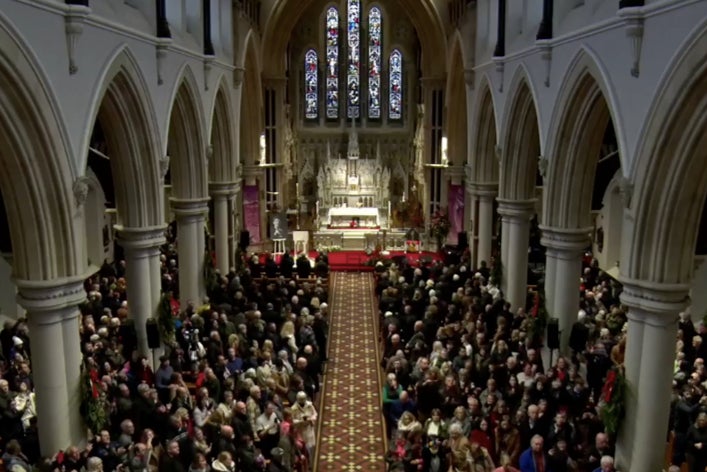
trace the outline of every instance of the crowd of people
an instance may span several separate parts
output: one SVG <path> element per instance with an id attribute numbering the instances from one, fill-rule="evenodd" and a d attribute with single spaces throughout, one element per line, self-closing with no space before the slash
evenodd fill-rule
<path id="1" fill-rule="evenodd" d="M 77 444 L 51 457 L 41 457 L 38 440 L 29 330 L 25 318 L 6 323 L 0 334 L 0 450 L 5 471 L 293 471 L 312 471 L 318 413 L 315 407 L 326 353 L 327 332 L 328 261 L 323 254 L 313 264 L 304 254 L 294 260 L 288 253 L 278 261 L 268 254 L 248 258 L 244 268 L 220 275 L 216 270 L 208 299 L 178 302 L 178 255 L 172 225 L 161 256 L 162 289 L 170 303 L 175 325 L 174 337 L 160 351 L 159 360 L 136 355 L 135 334 L 131 329 L 124 261 L 119 258 L 86 281 L 87 300 L 81 307 L 80 324 L 85 377 L 82 413 L 91 428 L 88 444 Z M 606 373 L 622 367 L 626 338 L 626 315 L 619 302 L 620 285 L 587 259 L 579 285 L 579 313 L 570 338 L 572 355 L 548 362 L 542 355 L 544 336 L 536 327 L 542 297 L 531 294 L 525 307 L 512 307 L 504 300 L 490 267 L 470 268 L 467 255 L 455 263 L 435 262 L 412 268 L 403 257 L 376 264 L 384 370 L 383 409 L 390 448 L 386 460 L 389 471 L 448 472 L 613 472 L 614 436 L 607 434 L 599 415 Z M 707 392 L 705 328 L 683 313 L 679 321 L 670 430 L 673 440 L 672 472 L 686 462 L 691 472 L 704 471 L 707 461 Z"/>
<path id="2" fill-rule="evenodd" d="M 626 338 L 626 314 L 618 299 L 622 287 L 599 269 L 595 261 L 586 259 L 578 286 L 579 313 L 570 337 L 572 355 L 548 361 L 541 356 L 545 335 L 536 331 L 541 310 L 542 296 L 530 293 L 526 307 L 512 307 L 504 299 L 491 270 L 485 264 L 473 271 L 466 256 L 457 264 L 437 262 L 412 268 L 404 259 L 379 262 L 376 266 L 385 374 L 382 396 L 390 447 L 387 457 L 390 471 L 455 472 L 614 472 L 614 437 L 606 433 L 600 414 L 604 382 L 610 369 L 622 369 Z M 689 316 L 682 313 L 676 362 L 675 403 L 672 425 L 675 435 L 674 472 L 687 459 L 691 472 L 704 471 L 707 441 L 707 413 L 700 413 L 705 405 L 704 328 L 698 334 Z"/>
<path id="3" fill-rule="evenodd" d="M 266 254 L 248 258 L 244 268 L 221 275 L 216 270 L 208 298 L 201 301 L 178 301 L 178 255 L 172 225 L 161 255 L 162 290 L 170 304 L 175 325 L 173 339 L 166 340 L 153 367 L 151 356 L 137 356 L 135 334 L 130 323 L 124 260 L 102 266 L 101 271 L 86 281 L 87 300 L 80 308 L 80 327 L 84 368 L 82 415 L 91 429 L 87 445 L 74 445 L 52 457 L 41 457 L 38 441 L 32 377 L 30 338 L 25 318 L 6 323 L 0 335 L 3 359 L 0 383 L 0 452 L 5 470 L 16 472 L 35 470 L 68 472 L 75 471 L 285 471 L 311 471 L 318 411 L 315 407 L 326 350 L 327 336 L 328 261 L 323 255 L 313 264 L 306 257 L 293 260 L 289 255 L 273 268 L 274 259 Z"/>

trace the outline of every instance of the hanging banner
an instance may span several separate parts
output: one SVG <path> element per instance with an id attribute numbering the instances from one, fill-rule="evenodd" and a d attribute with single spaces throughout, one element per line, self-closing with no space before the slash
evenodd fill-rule
<path id="1" fill-rule="evenodd" d="M 458 245 L 458 233 L 463 231 L 464 208 L 465 202 L 465 190 L 463 185 L 452 184 L 450 183 L 448 191 L 448 216 L 450 223 L 450 230 L 447 239 L 447 244 L 454 245 Z"/>
<path id="2" fill-rule="evenodd" d="M 261 238 L 259 198 L 259 191 L 257 183 L 256 185 L 245 185 L 243 188 L 243 207 L 244 223 L 245 229 L 249 231 L 252 244 L 256 244 L 261 242 Z"/>

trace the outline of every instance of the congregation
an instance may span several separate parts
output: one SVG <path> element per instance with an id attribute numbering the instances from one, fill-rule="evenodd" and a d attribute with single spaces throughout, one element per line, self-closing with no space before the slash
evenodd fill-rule
<path id="1" fill-rule="evenodd" d="M 252 257 L 241 270 L 231 269 L 227 275 L 213 271 L 213 282 L 202 304 L 190 300 L 178 303 L 178 261 L 174 224 L 167 231 L 167 243 L 161 250 L 162 297 L 169 302 L 175 325 L 173 337 L 151 355 L 138 356 L 134 327 L 130 324 L 124 261 L 106 265 L 85 283 L 87 298 L 81 309 L 81 331 L 83 360 L 82 415 L 92 434 L 86 445 L 75 445 L 50 457 L 40 457 L 36 425 L 29 335 L 25 318 L 6 323 L 0 335 L 3 359 L 0 384 L 0 448 L 4 470 L 15 472 L 35 470 L 48 471 L 284 471 L 311 471 L 318 413 L 315 407 L 323 364 L 326 360 L 328 276 L 327 256 L 320 256 L 314 265 L 305 257 L 283 257 L 278 266 L 271 256 Z"/>
<path id="2" fill-rule="evenodd" d="M 382 395 L 390 446 L 387 459 L 390 471 L 549 472 L 614 472 L 615 434 L 608 434 L 600 413 L 610 392 L 606 374 L 622 371 L 626 340 L 626 314 L 619 300 L 621 285 L 597 267 L 596 260 L 586 259 L 578 286 L 579 314 L 570 336 L 571 356 L 548 361 L 541 356 L 546 333 L 538 333 L 537 324 L 544 308 L 541 293 L 529 294 L 527 307 L 512 307 L 503 298 L 493 274 L 484 264 L 476 271 L 470 269 L 468 258 L 457 264 L 434 263 L 429 266 L 412 267 L 404 260 L 377 263 L 377 274 L 385 377 Z M 704 324 L 696 328 L 687 313 L 682 313 L 678 334 L 671 433 L 665 437 L 674 439 L 671 472 L 677 472 L 686 461 L 691 472 L 704 471 L 707 459 L 703 446 L 707 441 Z"/>

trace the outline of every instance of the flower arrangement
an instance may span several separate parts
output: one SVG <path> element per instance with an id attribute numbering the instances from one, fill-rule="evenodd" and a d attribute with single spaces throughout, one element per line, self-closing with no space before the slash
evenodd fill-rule
<path id="1" fill-rule="evenodd" d="M 430 236 L 436 239 L 440 245 L 446 238 L 451 228 L 451 223 L 445 209 L 438 210 L 432 215 L 430 223 Z"/>
<path id="2" fill-rule="evenodd" d="M 111 406 L 107 400 L 100 381 L 97 369 L 93 368 L 86 364 L 81 366 L 81 399 L 80 412 L 86 426 L 91 430 L 92 434 L 96 434 L 110 424 L 110 410 Z"/>
<path id="3" fill-rule="evenodd" d="M 161 340 L 165 344 L 170 345 L 176 341 L 176 336 L 175 332 L 176 330 L 172 305 L 171 300 L 171 292 L 163 293 L 158 310 L 158 316 L 156 322 L 158 326 Z"/>
<path id="4" fill-rule="evenodd" d="M 602 392 L 600 403 L 600 415 L 601 419 L 604 424 L 606 433 L 607 433 L 615 438 L 620 426 L 625 414 L 625 398 L 627 389 L 625 375 L 620 367 L 615 367 L 608 371 Z"/>

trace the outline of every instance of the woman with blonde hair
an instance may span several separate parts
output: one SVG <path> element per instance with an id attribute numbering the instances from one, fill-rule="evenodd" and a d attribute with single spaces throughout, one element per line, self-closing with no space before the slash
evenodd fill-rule
<path id="1" fill-rule="evenodd" d="M 520 472 L 519 470 L 511 465 L 511 460 L 508 454 L 504 453 L 501 453 L 500 458 L 500 466 L 493 471 L 496 472 Z"/>

